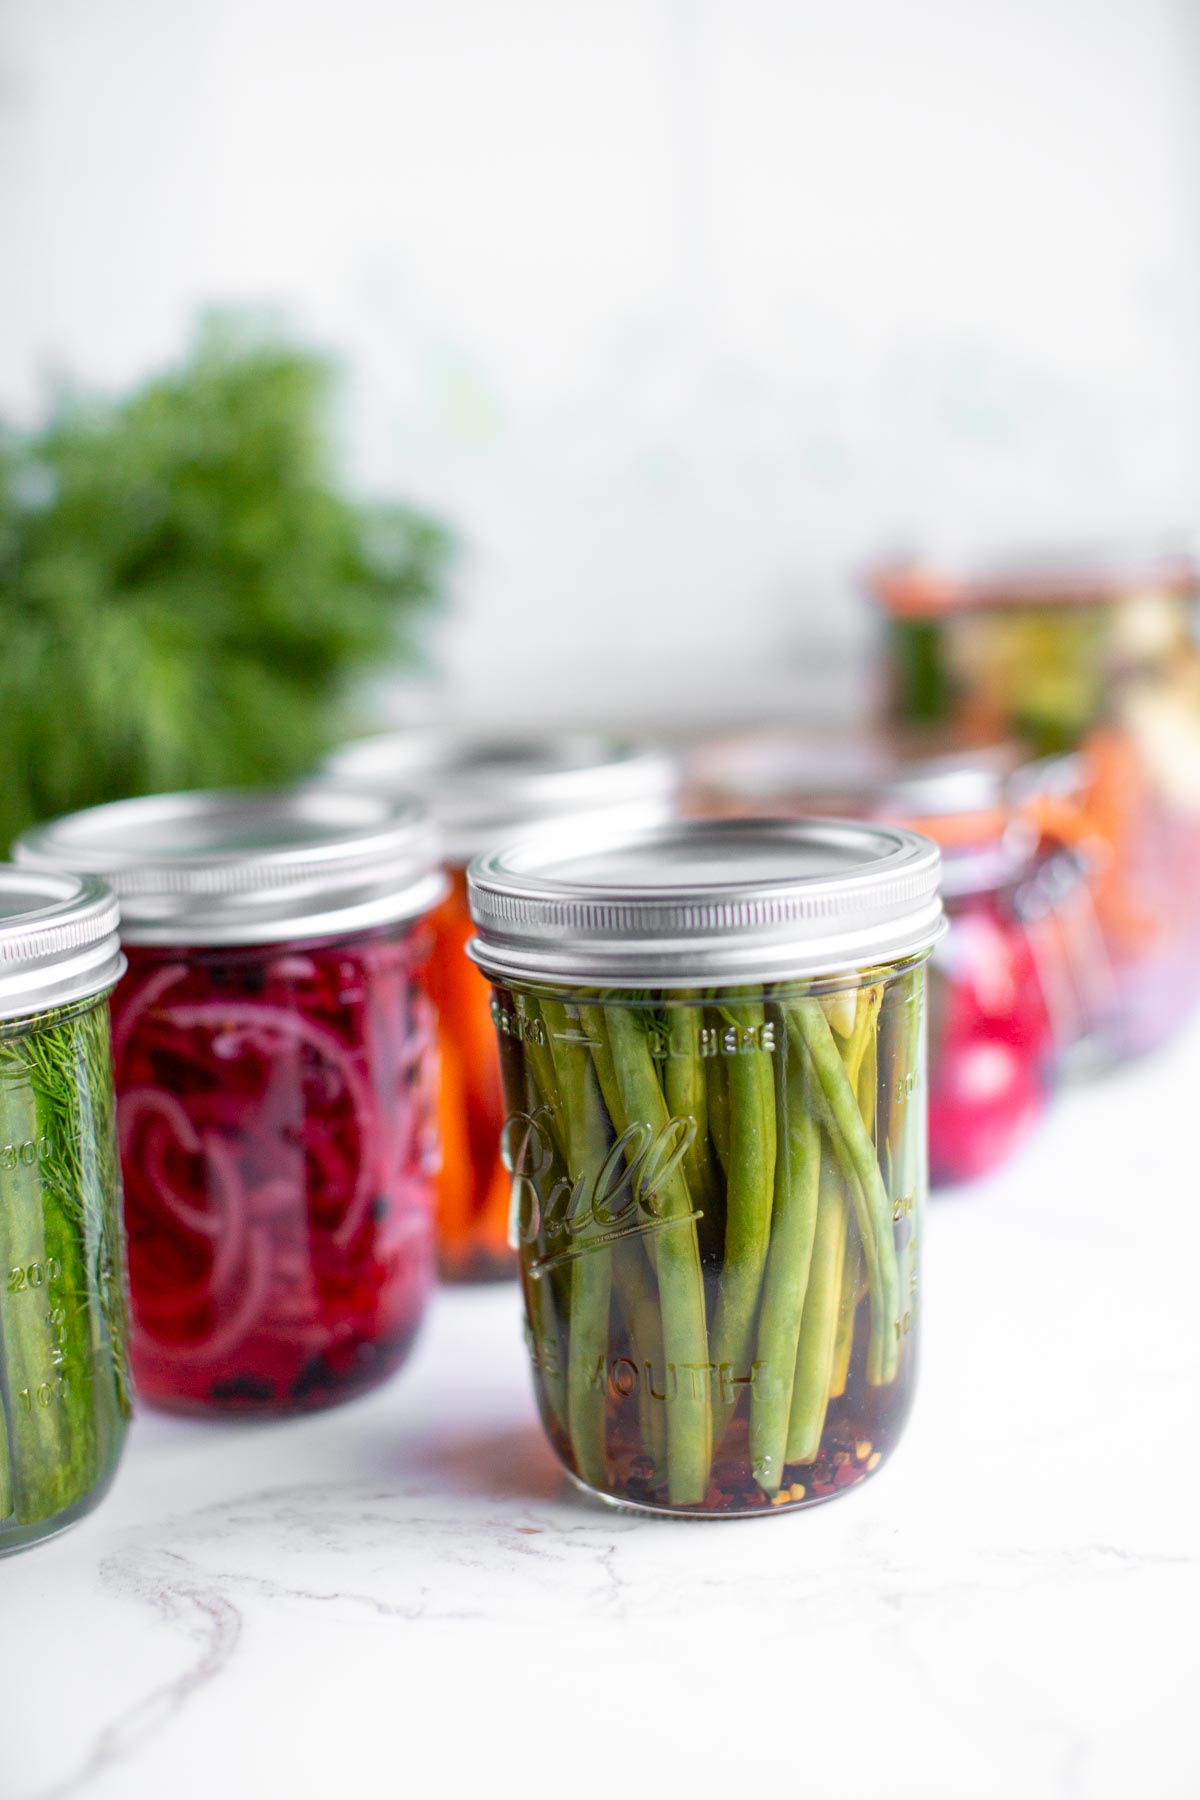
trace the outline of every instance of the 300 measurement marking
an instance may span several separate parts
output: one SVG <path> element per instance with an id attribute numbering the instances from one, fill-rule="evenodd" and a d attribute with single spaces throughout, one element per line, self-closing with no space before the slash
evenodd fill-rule
<path id="1" fill-rule="evenodd" d="M 21 1166 L 30 1167 L 47 1160 L 52 1154 L 52 1145 L 49 1139 L 44 1135 L 37 1138 L 0 1145 L 0 1171 L 12 1172 Z"/>

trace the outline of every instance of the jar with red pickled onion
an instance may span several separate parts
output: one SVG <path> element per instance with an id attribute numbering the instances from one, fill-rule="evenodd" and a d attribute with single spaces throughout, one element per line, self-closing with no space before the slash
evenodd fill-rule
<path id="1" fill-rule="evenodd" d="M 436 835 L 419 803 L 303 787 L 154 796 L 93 808 L 33 829 L 16 847 L 23 862 L 103 874 L 119 897 L 127 970 L 113 996 L 114 1050 L 132 1304 L 131 1358 L 140 1395 L 166 1408 L 278 1414 L 333 1404 L 376 1385 L 403 1362 L 421 1320 L 433 1281 L 433 1194 L 437 1163 L 435 1020 L 427 989 L 428 919 L 445 890 Z"/>
<path id="2" fill-rule="evenodd" d="M 581 820 L 627 828 L 662 823 L 669 814 L 677 777 L 666 756 L 644 744 L 578 732 L 534 734 L 513 738 L 444 729 L 388 733 L 342 746 L 328 759 L 324 775 L 332 782 L 383 793 L 413 792 L 428 806 L 443 839 L 450 889 L 434 916 L 430 984 L 439 1018 L 441 1047 L 439 1105 L 443 1160 L 438 1184 L 437 1229 L 440 1275 L 449 1282 L 479 1282 L 516 1277 L 518 1260 L 509 1242 L 510 1180 L 496 1154 L 505 1115 L 489 985 L 465 954 L 473 929 L 468 909 L 466 867 L 473 857 L 552 822 Z"/>

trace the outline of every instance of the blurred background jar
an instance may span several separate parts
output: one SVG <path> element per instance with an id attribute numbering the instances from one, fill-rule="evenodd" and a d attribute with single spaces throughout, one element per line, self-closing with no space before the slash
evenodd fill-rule
<path id="1" fill-rule="evenodd" d="M 433 1282 L 436 1065 L 435 1022 L 423 979 L 430 938 L 424 922 L 444 891 L 436 840 L 421 806 L 301 787 L 166 795 L 97 807 L 33 829 L 17 845 L 21 861 L 103 871 L 120 898 L 128 970 L 114 995 L 114 1044 L 131 1279 L 133 1363 L 140 1393 L 157 1404 L 190 1411 L 284 1412 L 332 1404 L 376 1384 L 404 1361 Z"/>
<path id="2" fill-rule="evenodd" d="M 122 969 L 116 900 L 100 881 L 0 865 L 0 1555 L 53 1535 L 92 1510 L 109 1486 L 120 1458 L 130 1411 L 125 1283 L 108 996 Z"/>
<path id="3" fill-rule="evenodd" d="M 1039 830 L 1074 848 L 1081 859 L 1113 978 L 1113 1001 L 1106 1042 L 1109 1056 L 1144 1054 L 1169 1038 L 1193 1012 L 1200 993 L 1200 937 L 1193 898 L 1200 869 L 1200 657 L 1194 636 L 1200 573 L 1191 555 L 1148 552 L 1068 561 L 1031 561 L 961 572 L 914 564 L 875 570 L 870 586 L 886 622 L 886 686 L 890 711 L 899 722 L 949 722 L 957 731 L 1011 731 L 1035 753 L 1071 755 L 1031 810 Z"/>
<path id="4" fill-rule="evenodd" d="M 1089 730 L 1111 719 L 1116 697 L 1127 684 L 1170 672 L 1191 655 L 1200 575 L 1190 554 L 1145 552 L 1074 558 L 1028 557 L 961 568 L 920 561 L 876 567 L 867 583 L 885 624 L 885 680 L 890 713 L 900 725 L 952 725 L 960 735 L 1017 737 L 1036 755 L 1075 749 Z"/>
<path id="5" fill-rule="evenodd" d="M 381 735 L 343 746 L 324 765 L 327 779 L 383 794 L 415 793 L 428 807 L 443 835 L 450 891 L 432 919 L 434 947 L 427 978 L 440 1021 L 441 1064 L 439 1102 L 442 1154 L 437 1213 L 440 1269 L 444 1280 L 465 1282 L 512 1278 L 517 1269 L 509 1241 L 509 1179 L 496 1156 L 505 1114 L 488 985 L 464 953 L 473 930 L 468 909 L 465 868 L 474 856 L 546 824 L 583 817 L 633 828 L 662 820 L 670 810 L 676 780 L 670 761 L 648 746 L 583 734 L 507 738 L 452 731 L 415 730 Z"/>
<path id="6" fill-rule="evenodd" d="M 982 1176 L 1003 1164 L 1027 1140 L 1047 1108 L 1062 1065 L 1094 1032 L 1106 1003 L 1107 973 L 1088 934 L 1073 923 L 1075 906 L 1087 904 L 1083 871 L 1073 853 L 1052 837 L 1042 837 L 1011 792 L 1026 759 L 1013 743 L 949 748 L 945 734 L 810 735 L 778 732 L 732 737 L 695 746 L 688 756 L 683 805 L 693 814 L 713 816 L 841 816 L 906 824 L 934 839 L 942 850 L 942 889 L 949 930 L 932 955 L 929 971 L 929 1061 L 930 1179 L 942 1185 Z"/>
<path id="7" fill-rule="evenodd" d="M 1106 967 L 1109 993 L 1087 1060 L 1093 1066 L 1149 1052 L 1168 1041 L 1190 1019 L 1200 998 L 1200 929 L 1196 899 L 1200 888 L 1200 741 L 1192 742 L 1200 715 L 1200 683 L 1190 665 L 1183 665 L 1172 682 L 1156 683 L 1154 695 L 1144 699 L 1133 689 L 1124 702 L 1121 722 L 1091 731 L 1078 752 L 1032 765 L 1017 785 L 1018 802 L 1044 841 L 1058 845 L 1060 857 L 1074 862 L 1081 874 L 1087 904 L 1072 909 L 1073 929 L 1096 943 L 1093 965 Z"/>

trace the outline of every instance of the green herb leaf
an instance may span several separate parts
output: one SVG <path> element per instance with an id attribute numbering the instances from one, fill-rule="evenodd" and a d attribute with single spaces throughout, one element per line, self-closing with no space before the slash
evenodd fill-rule
<path id="1" fill-rule="evenodd" d="M 356 676 L 414 652 L 413 624 L 442 593 L 450 539 L 435 521 L 399 505 L 363 506 L 346 497 L 335 482 L 327 432 L 334 377 L 324 358 L 264 336 L 251 322 L 220 315 L 207 321 L 188 360 L 116 403 L 64 398 L 46 426 L 26 436 L 0 432 L 0 713 L 6 780 L 0 787 L 0 847 L 36 819 L 122 795 L 189 787 L 280 780 L 300 775 L 348 727 L 345 699 Z"/>

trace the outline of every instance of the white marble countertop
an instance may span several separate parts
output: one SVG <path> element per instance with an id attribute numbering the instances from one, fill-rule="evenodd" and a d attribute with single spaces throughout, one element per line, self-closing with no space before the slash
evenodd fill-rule
<path id="1" fill-rule="evenodd" d="M 1038 1143 L 1001 1180 L 935 1202 L 926 1229 L 924 1366 L 915 1418 L 890 1468 L 842 1500 L 805 1513 L 708 1525 L 613 1514 L 568 1492 L 536 1426 L 513 1289 L 444 1293 L 410 1366 L 378 1396 L 304 1421 L 232 1427 L 142 1416 L 113 1494 L 93 1518 L 62 1539 L 0 1564 L 0 1800 L 195 1800 L 411 1794 L 605 1796 L 805 1795 L 964 1800 L 1196 1796 L 1200 1782 L 1194 1715 L 1200 1587 L 1200 1307 L 1200 1212 L 1194 1143 L 1200 1086 L 1200 1031 L 1165 1055 L 1068 1095 Z"/>

